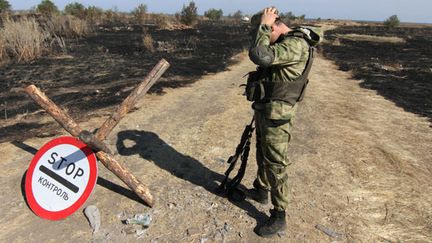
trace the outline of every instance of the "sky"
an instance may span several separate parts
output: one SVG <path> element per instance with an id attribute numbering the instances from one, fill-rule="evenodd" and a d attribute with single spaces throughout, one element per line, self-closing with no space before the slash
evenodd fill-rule
<path id="1" fill-rule="evenodd" d="M 222 9 L 225 15 L 236 12 L 238 10 L 245 14 L 252 14 L 268 6 L 275 6 L 282 12 L 292 12 L 296 15 L 306 14 L 306 18 L 339 19 L 367 20 L 374 21 L 382 21 L 394 14 L 398 15 L 399 19 L 403 22 L 432 23 L 432 0 L 267 0 L 195 0 L 199 14 L 203 14 L 207 10 L 211 8 Z M 115 7 L 120 11 L 128 12 L 132 10 L 140 4 L 147 4 L 149 12 L 160 13 L 167 13 L 171 14 L 180 11 L 184 4 L 188 4 L 190 0 L 123 0 L 119 1 L 111 0 L 51 0 L 62 10 L 69 2 L 79 2 L 86 6 L 92 5 L 100 7 L 104 9 L 111 9 Z M 42 0 L 8 0 L 14 10 L 25 10 L 37 5 Z"/>

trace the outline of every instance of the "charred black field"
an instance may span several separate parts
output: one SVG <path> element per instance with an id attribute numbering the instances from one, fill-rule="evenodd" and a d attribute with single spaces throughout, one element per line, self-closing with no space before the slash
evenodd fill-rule
<path id="1" fill-rule="evenodd" d="M 323 47 L 326 57 L 333 59 L 342 71 L 351 71 L 355 79 L 361 80 L 361 87 L 374 90 L 380 95 L 390 100 L 407 111 L 426 117 L 432 122 L 432 27 L 400 27 L 391 29 L 380 26 L 343 26 L 327 31 L 325 37 L 328 41 Z"/>
<path id="2" fill-rule="evenodd" d="M 0 91 L 0 120 L 2 124 L 0 131 L 0 142 L 26 139 L 33 136 L 49 136 L 57 134 L 60 130 L 54 121 L 46 123 L 41 122 L 39 108 L 21 89 L 28 85 L 34 84 L 47 94 L 51 99 L 69 112 L 74 119 L 82 121 L 101 114 L 103 109 L 116 107 L 146 75 L 161 58 L 165 58 L 172 66 L 151 89 L 149 93 L 164 94 L 164 89 L 188 86 L 204 75 L 225 70 L 236 61 L 233 56 L 247 48 L 249 43 L 248 26 L 243 24 L 203 23 L 193 28 L 163 30 L 153 26 L 130 25 L 126 26 L 99 26 L 93 34 L 83 39 L 66 39 L 67 52 L 63 54 L 46 56 L 28 64 L 11 63 L 0 67 L 0 79 L 3 87 Z M 325 41 L 320 47 L 327 58 L 334 60 L 342 71 L 351 71 L 354 79 L 361 80 L 361 87 L 374 90 L 380 95 L 406 110 L 432 120 L 432 27 L 401 27 L 389 29 L 383 26 L 371 25 L 345 25 L 325 32 Z M 147 37 L 151 45 L 144 43 Z"/>
<path id="3" fill-rule="evenodd" d="M 94 111 L 117 106 L 146 75 L 161 58 L 164 58 L 172 65 L 163 76 L 151 89 L 150 93 L 162 94 L 165 88 L 174 88 L 187 86 L 206 74 L 222 71 L 235 62 L 233 56 L 246 48 L 249 43 L 247 26 L 228 24 L 216 24 L 207 23 L 198 25 L 194 28 L 167 30 L 160 30 L 153 26 L 100 26 L 95 33 L 85 39 L 66 39 L 67 52 L 59 56 L 50 56 L 41 58 L 29 64 L 21 64 L 11 63 L 0 67 L 0 76 L 2 87 L 0 91 L 1 109 L 1 115 L 0 142 L 25 139 L 33 136 L 50 135 L 56 134 L 57 126 L 54 122 L 47 124 L 42 124 L 34 119 L 35 113 L 39 108 L 21 89 L 28 85 L 34 84 L 47 94 L 53 101 L 64 108 L 77 120 L 85 120 L 92 116 L 99 115 Z M 150 39 L 150 43 L 144 44 L 146 37 Z"/>

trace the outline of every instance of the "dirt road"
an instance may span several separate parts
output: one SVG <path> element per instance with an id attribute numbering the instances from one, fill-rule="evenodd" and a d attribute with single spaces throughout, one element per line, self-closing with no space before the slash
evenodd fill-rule
<path id="1" fill-rule="evenodd" d="M 242 130 L 252 115 L 250 105 L 242 95 L 244 89 L 237 87 L 245 80 L 240 78 L 254 67 L 242 53 L 240 62 L 227 71 L 205 77 L 189 87 L 167 91 L 163 96 L 146 96 L 138 110 L 128 115 L 108 139 L 112 149 L 119 152 L 117 157 L 150 188 L 157 199 L 155 207 L 151 209 L 139 203 L 117 178 L 100 165 L 99 182 L 85 206 L 96 205 L 101 212 L 102 224 L 100 232 L 93 234 L 81 210 L 65 220 L 53 222 L 37 218 L 25 204 L 21 188 L 23 175 L 34 151 L 52 138 L 31 139 L 23 142 L 1 143 L 2 169 L 0 180 L 3 190 L 0 196 L 0 242 L 54 241 L 141 242 L 222 242 L 266 242 L 253 233 L 254 227 L 265 219 L 271 205 L 262 206 L 252 201 L 235 205 L 212 192 L 226 169 L 224 162 L 234 150 Z M 432 237 L 432 152 L 432 127 L 426 119 L 404 111 L 374 92 L 359 87 L 359 81 L 350 79 L 350 74 L 339 70 L 332 62 L 320 57 L 316 61 L 306 97 L 298 112 L 290 153 L 294 164 L 289 168 L 291 191 L 291 208 L 287 211 L 288 231 L 267 242 L 320 242 L 343 241 L 366 242 L 428 242 Z M 139 213 L 149 213 L 153 219 L 150 226 L 139 238 L 130 226 L 122 224 L 122 220 Z M 253 152 L 243 185 L 251 186 L 256 168 Z M 98 117 L 83 124 L 85 128 L 97 128 L 105 118 Z"/>

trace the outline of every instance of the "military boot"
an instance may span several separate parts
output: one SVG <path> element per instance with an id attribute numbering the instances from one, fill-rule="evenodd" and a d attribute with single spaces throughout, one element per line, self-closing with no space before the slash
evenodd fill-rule
<path id="1" fill-rule="evenodd" d="M 270 211 L 271 215 L 270 217 L 264 225 L 258 228 L 256 233 L 261 236 L 264 237 L 270 237 L 276 234 L 285 230 L 287 225 L 286 224 L 286 218 L 285 211 L 278 211 L 273 209 L 271 210 Z"/>

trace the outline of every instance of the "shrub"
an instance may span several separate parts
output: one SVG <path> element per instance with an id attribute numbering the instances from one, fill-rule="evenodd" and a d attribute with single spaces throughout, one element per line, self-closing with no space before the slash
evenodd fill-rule
<path id="1" fill-rule="evenodd" d="M 103 18 L 105 23 L 113 24 L 124 23 L 122 24 L 127 24 L 129 19 L 127 15 L 128 14 L 119 13 L 116 7 L 112 8 L 114 9 L 105 10 Z"/>
<path id="2" fill-rule="evenodd" d="M 86 13 L 86 9 L 84 5 L 80 3 L 76 2 L 72 3 L 71 3 L 65 6 L 64 12 L 65 14 L 74 16 L 80 18 L 85 18 Z"/>
<path id="3" fill-rule="evenodd" d="M 197 7 L 195 3 L 196 2 L 191 1 L 188 6 L 183 5 L 182 12 L 181 10 L 180 17 L 180 21 L 184 24 L 188 25 L 192 25 L 196 23 L 198 15 L 197 12 Z"/>
<path id="4" fill-rule="evenodd" d="M 156 50 L 155 49 L 153 43 L 153 39 L 151 35 L 150 34 L 146 34 L 143 39 L 143 44 L 145 48 L 145 49 L 152 53 Z"/>
<path id="5" fill-rule="evenodd" d="M 113 21 L 116 17 L 117 13 L 111 9 L 110 9 L 106 11 L 105 12 L 104 14 L 106 19 L 110 22 L 115 22 Z"/>
<path id="6" fill-rule="evenodd" d="M 0 0 L 0 13 L 1 13 L 5 12 L 10 11 L 11 6 L 7 0 Z"/>
<path id="7" fill-rule="evenodd" d="M 213 8 L 211 9 L 210 9 L 204 13 L 204 16 L 208 17 L 211 20 L 220 20 L 223 15 L 223 13 L 222 9 L 217 10 Z"/>
<path id="8" fill-rule="evenodd" d="M 384 21 L 384 26 L 389 27 L 387 28 L 392 28 L 397 27 L 400 23 L 400 21 L 397 15 L 393 15 L 391 16 Z"/>
<path id="9" fill-rule="evenodd" d="M 143 24 L 145 22 L 147 11 L 147 5 L 143 4 L 140 4 L 139 6 L 135 8 L 132 12 L 132 14 L 137 22 Z"/>
<path id="10" fill-rule="evenodd" d="M 47 45 L 50 35 L 48 32 L 41 29 L 36 20 L 32 18 L 30 19 L 22 19 L 17 21 L 9 20 L 4 21 L 4 27 L 0 31 L 0 45 L 3 45 L 3 50 L 1 51 L 3 56 L 10 56 L 14 58 L 19 62 L 28 62 L 33 60 L 37 58 L 42 55 L 44 49 Z"/>
<path id="11" fill-rule="evenodd" d="M 51 16 L 59 13 L 57 6 L 54 3 L 49 0 L 42 0 L 42 1 L 36 8 L 37 12 L 41 13 L 43 15 L 47 16 Z"/>
<path id="12" fill-rule="evenodd" d="M 90 6 L 86 8 L 85 13 L 86 19 L 92 24 L 98 24 L 102 22 L 102 17 L 103 19 L 104 12 L 102 9 L 95 6 Z"/>

